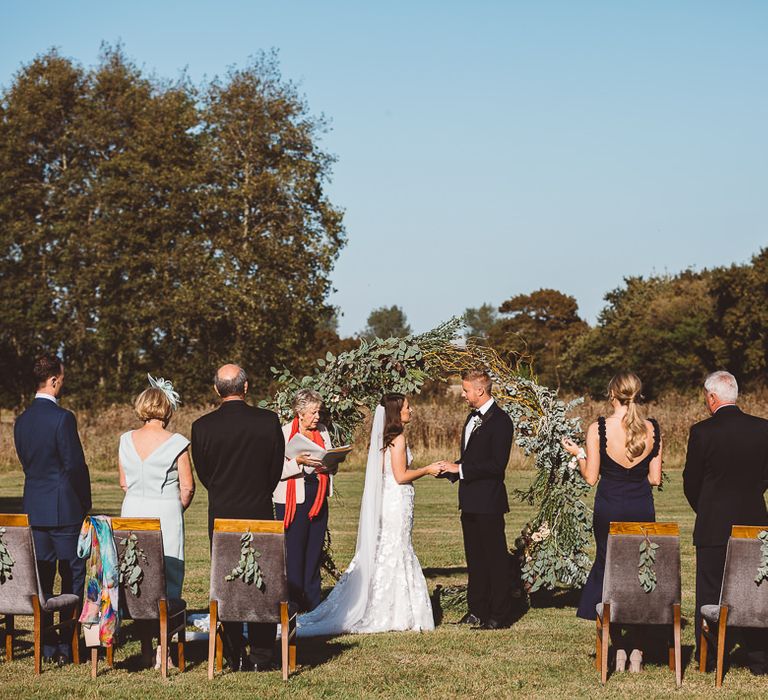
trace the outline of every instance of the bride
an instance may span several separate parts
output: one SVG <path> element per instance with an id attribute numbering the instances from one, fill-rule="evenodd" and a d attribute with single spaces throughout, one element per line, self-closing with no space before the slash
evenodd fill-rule
<path id="1" fill-rule="evenodd" d="M 410 469 L 411 457 L 403 432 L 412 412 L 407 398 L 401 394 L 386 394 L 376 409 L 373 420 L 355 556 L 346 571 L 329 595 L 316 609 L 298 617 L 298 635 L 306 636 L 410 630 L 434 630 L 434 622 L 426 582 L 412 545 L 411 534 L 413 524 L 414 492 L 412 482 L 428 474 L 436 476 L 441 470 L 435 465 L 414 469 Z"/>

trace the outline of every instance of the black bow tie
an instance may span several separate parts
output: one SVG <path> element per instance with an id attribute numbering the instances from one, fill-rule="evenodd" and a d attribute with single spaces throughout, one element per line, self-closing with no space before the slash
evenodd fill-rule
<path id="1" fill-rule="evenodd" d="M 482 417 L 482 414 L 480 410 L 474 409 L 476 410 L 474 410 L 470 412 L 470 417 Z"/>

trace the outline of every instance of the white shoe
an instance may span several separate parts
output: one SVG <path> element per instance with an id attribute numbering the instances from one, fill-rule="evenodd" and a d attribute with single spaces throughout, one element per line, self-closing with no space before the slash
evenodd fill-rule
<path id="1" fill-rule="evenodd" d="M 619 649 L 616 651 L 615 666 L 615 672 L 624 672 L 626 669 L 627 655 L 625 649 Z"/>
<path id="2" fill-rule="evenodd" d="M 638 673 L 642 670 L 642 666 L 643 652 L 637 649 L 633 649 L 631 653 L 629 658 L 630 662 L 630 672 L 634 673 Z"/>
<path id="3" fill-rule="evenodd" d="M 156 653 L 156 658 L 154 667 L 156 671 L 161 669 L 161 647 L 158 646 Z M 171 658 L 169 653 L 167 664 L 168 669 L 174 669 L 176 668 Z"/>

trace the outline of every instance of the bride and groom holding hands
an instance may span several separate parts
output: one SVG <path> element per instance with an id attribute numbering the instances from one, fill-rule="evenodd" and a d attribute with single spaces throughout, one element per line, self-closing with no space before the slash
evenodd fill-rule
<path id="1" fill-rule="evenodd" d="M 434 629 L 434 620 L 426 582 L 412 544 L 414 505 L 414 481 L 428 475 L 458 483 L 458 497 L 468 574 L 468 612 L 460 622 L 488 630 L 508 627 L 511 618 L 510 569 L 504 526 L 504 514 L 509 510 L 504 477 L 513 438 L 512 420 L 495 402 L 491 394 L 492 382 L 484 370 L 472 370 L 462 374 L 462 396 L 471 409 L 460 436 L 460 457 L 457 461 L 444 460 L 419 468 L 411 468 L 412 458 L 404 432 L 412 414 L 408 398 L 400 394 L 385 394 L 373 417 L 355 554 L 345 573 L 324 601 L 299 617 L 298 632 L 302 636 Z M 291 559 L 291 541 L 287 532 L 288 555 Z M 319 594 L 319 576 L 314 586 Z"/>

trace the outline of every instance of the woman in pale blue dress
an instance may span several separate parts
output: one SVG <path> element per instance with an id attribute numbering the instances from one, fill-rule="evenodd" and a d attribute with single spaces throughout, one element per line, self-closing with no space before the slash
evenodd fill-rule
<path id="1" fill-rule="evenodd" d="M 160 518 L 164 553 L 167 597 L 180 599 L 184 575 L 184 524 L 183 513 L 192 501 L 195 486 L 188 450 L 189 440 L 178 433 L 171 433 L 166 427 L 178 402 L 178 395 L 166 380 L 155 380 L 150 377 L 151 387 L 140 394 L 134 404 L 135 413 L 144 424 L 141 428 L 121 434 L 119 449 L 120 484 L 125 493 L 121 513 L 122 517 L 151 517 Z"/>

